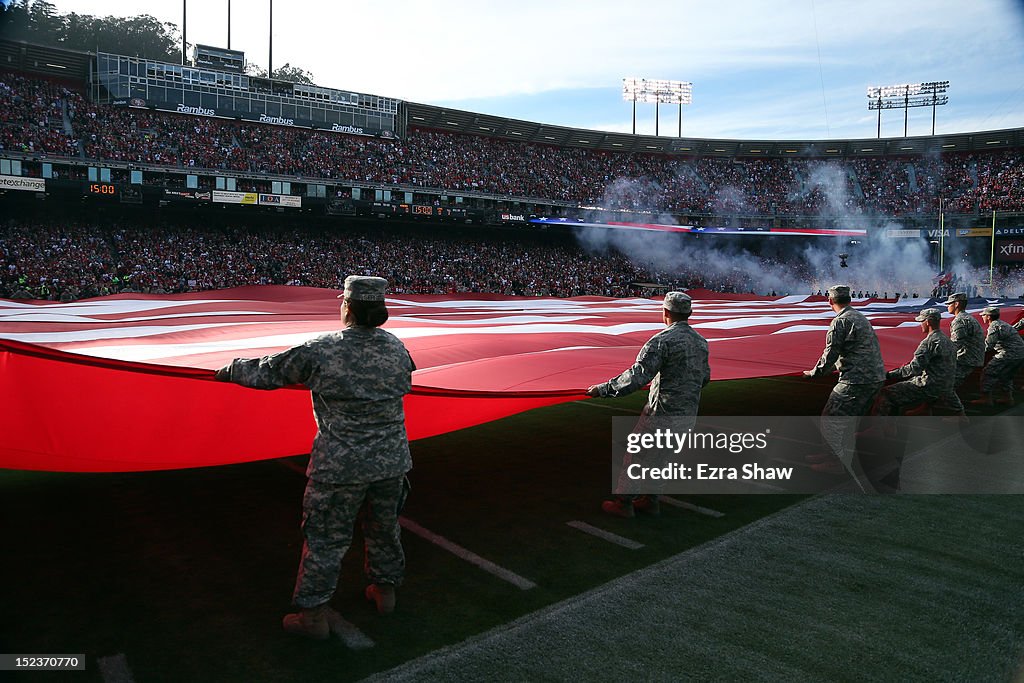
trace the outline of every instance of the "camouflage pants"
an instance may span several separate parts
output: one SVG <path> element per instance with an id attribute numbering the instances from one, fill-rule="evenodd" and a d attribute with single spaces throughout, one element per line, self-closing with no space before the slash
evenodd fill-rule
<path id="1" fill-rule="evenodd" d="M 644 462 L 644 456 L 642 452 L 635 455 L 625 452 L 621 452 L 621 465 L 616 457 L 613 467 L 619 471 L 614 486 L 613 493 L 615 498 L 623 502 L 632 502 L 636 499 L 650 497 L 657 499 L 657 493 L 642 493 L 645 486 L 642 482 L 634 481 L 628 477 L 627 470 L 631 464 Z M 649 403 L 643 409 L 632 431 L 636 434 L 650 433 L 658 427 L 665 427 L 666 423 L 658 421 L 658 417 L 671 419 L 674 429 L 680 432 L 693 427 L 696 423 L 697 403 L 692 406 L 692 414 L 667 416 L 663 414 L 653 415 Z M 650 464 L 662 464 L 658 458 Z"/>
<path id="2" fill-rule="evenodd" d="M 365 574 L 372 583 L 399 585 L 404 575 L 405 558 L 400 539 L 399 503 L 402 498 L 404 476 L 370 483 L 334 484 L 309 479 L 304 496 L 302 529 L 305 539 L 292 602 L 300 608 L 314 607 L 329 602 L 336 588 L 342 560 L 352 541 L 354 524 L 359 516 L 365 540 Z"/>
<path id="3" fill-rule="evenodd" d="M 878 406 L 878 415 L 883 416 L 899 415 L 906 409 L 916 406 L 926 401 L 935 401 L 941 396 L 930 388 L 921 386 L 909 381 L 903 381 L 886 387 L 881 390 L 881 395 Z"/>
<path id="4" fill-rule="evenodd" d="M 954 390 L 952 391 L 943 398 L 944 404 L 956 412 L 964 412 L 964 407 L 956 390 L 960 388 L 971 373 L 975 370 L 976 366 L 967 366 L 958 362 L 956 366 L 954 384 Z"/>
<path id="5" fill-rule="evenodd" d="M 855 384 L 840 381 L 833 389 L 822 411 L 821 430 L 824 440 L 830 451 L 848 465 L 854 449 L 856 428 L 859 422 L 857 418 L 868 414 L 879 391 L 885 383 Z"/>
<path id="6" fill-rule="evenodd" d="M 991 393 L 997 388 L 1001 388 L 1012 393 L 1014 376 L 1024 363 L 1024 359 L 1012 359 L 993 357 L 985 367 L 982 373 L 981 384 L 982 393 Z"/>

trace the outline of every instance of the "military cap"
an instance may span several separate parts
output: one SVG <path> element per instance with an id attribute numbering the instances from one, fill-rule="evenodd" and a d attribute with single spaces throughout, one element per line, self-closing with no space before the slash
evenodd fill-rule
<path id="1" fill-rule="evenodd" d="M 930 320 L 937 323 L 941 318 L 941 313 L 938 309 L 932 308 L 925 308 L 915 317 L 915 321 L 920 322 Z"/>
<path id="2" fill-rule="evenodd" d="M 845 296 L 849 297 L 851 293 L 850 287 L 845 285 L 835 285 L 827 289 L 828 299 L 833 299 L 839 296 Z"/>
<path id="3" fill-rule="evenodd" d="M 679 313 L 689 313 L 692 309 L 692 300 L 690 296 L 683 292 L 675 291 L 670 291 L 665 294 L 663 305 L 664 308 L 672 312 Z"/>
<path id="4" fill-rule="evenodd" d="M 346 278 L 344 285 L 344 291 L 342 296 L 347 299 L 362 301 L 376 301 L 383 302 L 385 299 L 385 290 L 388 283 L 386 279 L 378 277 L 362 276 L 351 275 Z"/>
<path id="5" fill-rule="evenodd" d="M 956 293 L 950 294 L 945 302 L 946 305 L 951 304 L 955 302 L 966 302 L 967 298 L 966 294 L 962 292 L 958 292 Z"/>
<path id="6" fill-rule="evenodd" d="M 982 315 L 994 315 L 999 316 L 999 308 L 995 306 L 986 306 L 981 312 Z"/>

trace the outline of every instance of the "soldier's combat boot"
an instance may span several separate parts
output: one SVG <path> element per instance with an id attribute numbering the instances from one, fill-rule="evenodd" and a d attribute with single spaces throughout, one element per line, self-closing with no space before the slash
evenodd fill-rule
<path id="1" fill-rule="evenodd" d="M 633 507 L 636 512 L 652 516 L 660 516 L 660 503 L 657 495 L 646 495 L 636 498 L 633 502 Z"/>
<path id="2" fill-rule="evenodd" d="M 292 634 L 316 640 L 325 640 L 331 635 L 327 618 L 329 607 L 325 604 L 312 608 L 301 608 L 299 612 L 286 615 L 282 623 L 285 631 Z"/>
<path id="3" fill-rule="evenodd" d="M 624 518 L 632 518 L 635 516 L 634 509 L 632 502 L 616 499 L 604 501 L 601 506 L 603 511 L 608 514 Z"/>
<path id="4" fill-rule="evenodd" d="M 388 584 L 372 584 L 366 587 L 365 594 L 367 600 L 375 603 L 378 613 L 383 614 L 392 614 L 395 608 L 396 598 L 395 586 Z"/>

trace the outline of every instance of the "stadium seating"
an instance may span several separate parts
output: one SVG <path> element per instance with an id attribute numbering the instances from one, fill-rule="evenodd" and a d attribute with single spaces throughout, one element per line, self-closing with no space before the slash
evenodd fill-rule
<path id="1" fill-rule="evenodd" d="M 1024 159 L 1018 150 L 895 158 L 868 157 L 830 160 L 759 158 L 692 158 L 651 154 L 616 153 L 524 143 L 500 138 L 412 128 L 404 140 L 390 140 L 91 104 L 76 92 L 47 81 L 0 72 L 0 148 L 23 152 L 164 165 L 180 168 L 216 169 L 411 186 L 594 205 L 694 215 L 911 215 L 936 213 L 941 196 L 947 212 L 1020 211 L 1024 205 Z"/>

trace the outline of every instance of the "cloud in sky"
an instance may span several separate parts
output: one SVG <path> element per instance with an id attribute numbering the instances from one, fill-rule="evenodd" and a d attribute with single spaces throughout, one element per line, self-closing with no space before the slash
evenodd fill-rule
<path id="1" fill-rule="evenodd" d="M 274 62 L 279 66 L 286 61 L 314 72 L 319 84 L 547 123 L 597 129 L 631 129 L 631 104 L 620 101 L 621 80 L 625 75 L 693 81 L 695 103 L 684 111 L 684 134 L 700 137 L 872 137 L 874 114 L 866 110 L 866 86 L 950 79 L 950 103 L 937 114 L 937 132 L 963 132 L 980 122 L 987 128 L 1024 126 L 1024 18 L 1020 3 L 1009 0 L 860 0 L 723 0 L 641 0 L 630 4 L 610 1 L 523 0 L 513 3 L 463 0 L 395 1 L 385 4 L 278 1 L 274 16 Z M 232 6 L 232 46 L 263 67 L 267 64 L 267 0 L 235 0 Z M 82 0 L 52 0 L 59 11 L 124 15 L 147 13 L 180 24 L 181 4 L 146 0 L 94 2 Z M 188 41 L 225 45 L 227 0 L 189 2 Z M 902 135 L 902 115 L 883 113 L 883 135 Z M 930 109 L 923 124 L 924 109 L 912 113 L 912 134 L 930 133 Z M 663 106 L 661 134 L 676 132 L 676 110 Z M 653 133 L 653 106 L 637 106 L 647 124 L 640 132 Z"/>

